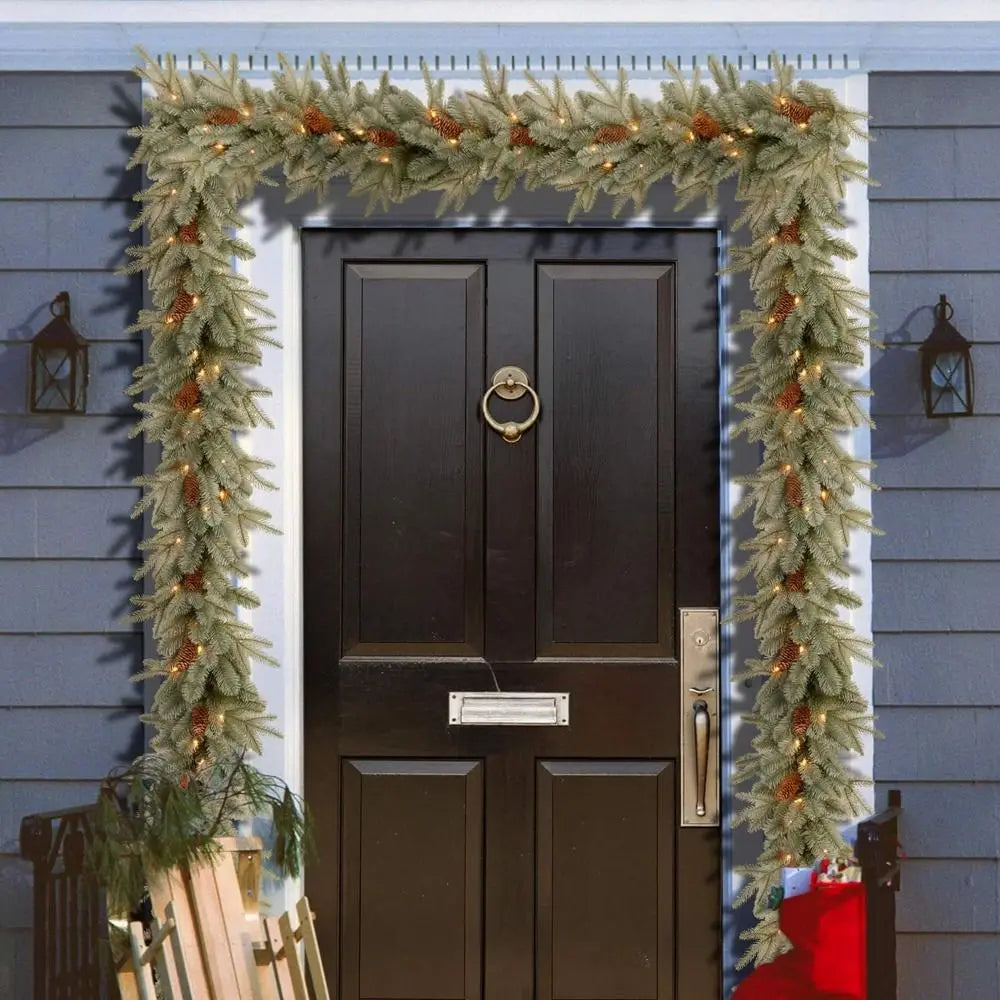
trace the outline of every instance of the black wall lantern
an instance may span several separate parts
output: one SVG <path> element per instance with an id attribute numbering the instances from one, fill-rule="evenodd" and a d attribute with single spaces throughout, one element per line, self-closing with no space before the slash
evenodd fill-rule
<path id="1" fill-rule="evenodd" d="M 973 414 L 974 386 L 974 375 L 970 352 L 971 344 L 949 321 L 954 311 L 943 293 L 935 309 L 936 322 L 931 334 L 921 346 L 921 377 L 926 415 L 931 418 L 968 416 Z"/>
<path id="2" fill-rule="evenodd" d="M 88 372 L 88 343 L 70 324 L 70 295 L 65 291 L 59 293 L 49 307 L 54 317 L 32 340 L 30 352 L 30 374 L 29 407 L 31 412 L 67 414 L 85 412 Z"/>

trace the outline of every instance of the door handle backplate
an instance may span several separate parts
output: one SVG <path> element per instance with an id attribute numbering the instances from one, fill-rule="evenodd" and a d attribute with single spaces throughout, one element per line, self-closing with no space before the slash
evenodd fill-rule
<path id="1" fill-rule="evenodd" d="M 680 610 L 680 758 L 681 780 L 681 826 L 718 826 L 720 821 L 720 794 L 719 771 L 720 750 L 719 701 L 719 614 L 717 609 L 685 608 Z"/>

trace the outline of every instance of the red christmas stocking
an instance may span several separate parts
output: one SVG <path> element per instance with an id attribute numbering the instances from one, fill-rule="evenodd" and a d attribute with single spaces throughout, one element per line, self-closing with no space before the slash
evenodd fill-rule
<path id="1" fill-rule="evenodd" d="M 733 1000 L 866 1000 L 866 955 L 865 888 L 862 883 L 817 883 L 810 892 L 784 901 L 779 908 L 780 927 L 793 944 L 792 951 L 757 969 L 741 983 Z"/>

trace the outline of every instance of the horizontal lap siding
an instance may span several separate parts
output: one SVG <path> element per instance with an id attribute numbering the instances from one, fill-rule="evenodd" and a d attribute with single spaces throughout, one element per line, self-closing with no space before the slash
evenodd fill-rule
<path id="1" fill-rule="evenodd" d="M 125 332 L 142 302 L 141 280 L 114 274 L 137 235 L 129 232 L 139 172 L 123 170 L 133 144 L 125 132 L 140 120 L 140 86 L 127 74 L 0 73 L 0 997 L 30 996 L 31 868 L 17 858 L 19 819 L 26 814 L 70 807 L 94 800 L 98 780 L 141 751 L 141 690 L 128 679 L 142 664 L 142 633 L 126 620 L 137 560 L 138 525 L 129 516 L 138 496 L 130 480 L 141 471 L 141 443 L 126 436 L 135 418 L 124 391 L 142 354 L 138 338 Z M 28 413 L 27 386 L 29 341 L 50 317 L 48 304 L 61 291 L 70 292 L 73 323 L 91 344 L 87 415 L 61 418 Z"/>
<path id="2" fill-rule="evenodd" d="M 880 490 L 873 498 L 875 520 L 887 534 L 873 541 L 875 655 L 885 668 L 876 672 L 874 694 L 878 729 L 886 737 L 875 745 L 875 774 L 879 802 L 889 787 L 901 787 L 905 811 L 900 835 L 906 852 L 898 911 L 900 996 L 912 1000 L 974 1000 L 997 995 L 1000 967 L 1000 605 L 1000 243 L 1000 175 L 995 168 L 1000 148 L 1000 74 L 923 74 L 873 74 L 869 104 L 872 120 L 871 173 L 881 185 L 870 192 L 872 306 L 879 318 L 878 337 L 887 347 L 873 356 L 873 453 Z M 932 309 L 942 292 L 954 305 L 953 323 L 972 340 L 977 388 L 975 418 L 934 422 L 924 417 L 919 386 L 919 347 L 933 327 Z"/>

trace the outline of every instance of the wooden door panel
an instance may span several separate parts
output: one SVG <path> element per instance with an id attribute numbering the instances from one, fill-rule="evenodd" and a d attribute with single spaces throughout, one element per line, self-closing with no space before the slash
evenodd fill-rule
<path id="1" fill-rule="evenodd" d="M 674 894 L 675 778 L 672 761 L 591 760 L 587 761 L 540 761 L 537 773 L 537 1000 L 668 1000 L 674 996 Z"/>
<path id="2" fill-rule="evenodd" d="M 470 1000 L 481 995 L 483 855 L 483 766 L 480 761 L 348 760 L 343 763 L 343 936 L 342 997 L 346 1000 Z"/>
<path id="3" fill-rule="evenodd" d="M 664 656 L 673 655 L 674 602 L 673 443 L 673 268 L 672 264 L 548 263 L 537 266 L 539 387 L 547 408 L 538 435 L 538 551 L 537 611 L 539 655 Z"/>
<path id="4" fill-rule="evenodd" d="M 349 263 L 344 274 L 344 326 L 346 421 L 344 608 L 344 655 L 404 655 L 481 654 L 483 642 L 482 467 L 483 432 L 475 410 L 484 372 L 485 269 L 478 263 L 385 263 Z M 399 567 L 420 565 L 423 585 L 417 588 Z"/>

